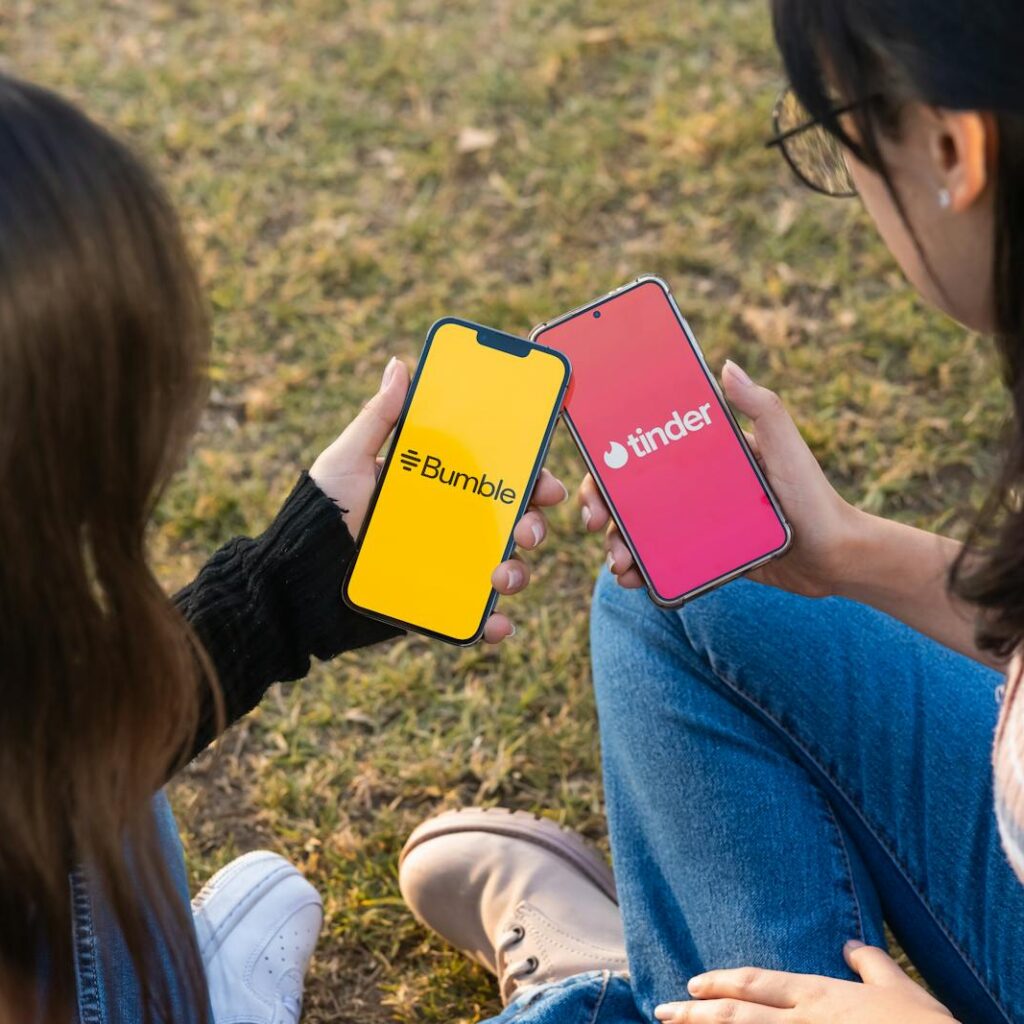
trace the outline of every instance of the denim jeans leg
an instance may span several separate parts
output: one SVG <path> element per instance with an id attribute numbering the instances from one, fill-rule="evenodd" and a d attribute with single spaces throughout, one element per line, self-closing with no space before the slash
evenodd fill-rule
<path id="1" fill-rule="evenodd" d="M 78 997 L 77 1017 L 79 1024 L 124 1024 L 142 1019 L 141 995 L 133 964 L 123 938 L 97 894 L 86 870 L 77 867 L 71 877 L 74 934 L 73 941 Z M 162 792 L 153 799 L 153 808 L 161 849 L 178 898 L 191 915 L 187 874 L 177 826 L 167 797 Z M 181 1006 L 182 988 L 175 974 L 175 958 L 167 948 L 158 949 L 158 961 L 164 972 L 175 1007 L 175 1024 L 194 1024 Z"/>
<path id="2" fill-rule="evenodd" d="M 874 609 L 838 599 L 811 601 L 741 580 L 676 612 L 660 611 L 643 594 L 621 591 L 606 574 L 596 589 L 592 638 L 611 838 L 638 1005 L 648 1015 L 661 1000 L 684 997 L 687 977 L 704 969 L 745 964 L 849 978 L 840 950 L 848 938 L 883 944 L 882 913 L 937 993 L 964 1022 L 987 1024 L 1023 1018 L 1021 960 L 1024 950 L 1024 896 L 999 847 L 992 806 L 990 750 L 997 714 L 998 674 L 929 640 Z"/>
<path id="3" fill-rule="evenodd" d="M 488 1024 L 650 1024 L 649 1019 L 642 1016 L 636 1008 L 629 979 L 603 971 L 583 974 L 528 992 L 513 1002 L 497 1017 L 492 1019 Z"/>

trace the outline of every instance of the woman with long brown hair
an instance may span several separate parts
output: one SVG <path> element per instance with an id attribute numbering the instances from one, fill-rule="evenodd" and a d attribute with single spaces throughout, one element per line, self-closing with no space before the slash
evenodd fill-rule
<path id="1" fill-rule="evenodd" d="M 173 603 L 162 591 L 146 559 L 146 529 L 155 504 L 180 460 L 203 402 L 208 333 L 206 307 L 172 209 L 153 180 L 126 148 L 64 100 L 3 74 L 0 78 L 0 482 L 0 845 L 0 1021 L 205 1023 L 215 1017 L 273 1022 L 297 1020 L 302 964 L 292 964 L 286 992 L 268 964 L 262 990 L 246 993 L 261 1009 L 240 1016 L 232 1007 L 232 983 L 259 951 L 259 936 L 229 935 L 234 908 L 223 904 L 243 891 L 250 904 L 259 887 L 238 885 L 239 870 L 220 880 L 197 906 L 204 946 L 197 945 L 173 820 L 157 792 L 170 776 L 257 702 L 273 682 L 304 677 L 311 661 L 387 638 L 393 632 L 346 609 L 339 590 L 375 481 L 376 457 L 399 415 L 409 381 L 405 365 L 392 359 L 376 396 L 298 484 L 266 534 L 226 545 Z M 528 569 L 515 559 L 494 571 L 498 591 L 512 594 L 527 585 Z M 517 526 L 516 541 L 531 549 L 544 534 L 543 515 L 534 507 Z M 537 507 L 563 500 L 565 487 L 544 474 L 534 495 Z M 496 643 L 514 631 L 505 615 L 495 614 L 487 624 L 486 639 Z M 243 868 L 265 880 L 282 866 L 249 861 Z M 208 992 L 208 955 L 217 958 L 218 990 Z"/>

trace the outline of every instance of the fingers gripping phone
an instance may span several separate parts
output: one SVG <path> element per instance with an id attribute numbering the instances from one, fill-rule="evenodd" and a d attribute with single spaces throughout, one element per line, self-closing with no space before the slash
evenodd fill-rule
<path id="1" fill-rule="evenodd" d="M 665 282 L 649 276 L 556 320 L 538 327 L 531 337 L 567 355 L 573 364 L 573 380 L 565 406 L 565 420 L 604 497 L 653 599 L 665 607 L 676 607 L 783 554 L 792 542 L 792 532 Z"/>
<path id="2" fill-rule="evenodd" d="M 567 357 L 534 344 L 470 322 L 449 318 L 435 324 L 429 334 L 359 539 L 358 551 L 345 583 L 344 598 L 356 611 L 460 646 L 478 642 L 497 598 L 491 583 L 492 571 L 512 553 L 514 526 L 526 510 L 551 439 L 571 372 Z"/>

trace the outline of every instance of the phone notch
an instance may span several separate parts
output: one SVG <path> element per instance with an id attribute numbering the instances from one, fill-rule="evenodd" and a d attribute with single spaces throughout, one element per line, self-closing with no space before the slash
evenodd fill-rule
<path id="1" fill-rule="evenodd" d="M 536 349 L 534 345 L 527 341 L 492 329 L 481 328 L 476 331 L 477 342 L 482 346 L 498 350 L 518 358 L 525 358 Z"/>

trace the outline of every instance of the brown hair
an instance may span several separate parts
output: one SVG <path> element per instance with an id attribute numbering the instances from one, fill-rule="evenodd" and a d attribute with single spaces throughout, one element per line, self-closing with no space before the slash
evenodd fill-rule
<path id="1" fill-rule="evenodd" d="M 74 997 L 69 869 L 80 863 L 122 933 L 143 992 L 146 1021 L 171 1018 L 172 994 L 155 960 L 158 945 L 170 951 L 177 983 L 196 1020 L 207 1019 L 205 986 L 185 907 L 176 896 L 158 847 L 150 801 L 190 745 L 208 672 L 196 644 L 147 564 L 145 537 L 154 503 L 179 460 L 201 404 L 208 333 L 205 307 L 172 208 L 130 151 L 68 103 L 44 90 L 0 74 L 0 483 L 0 801 L 0 1018 L 68 1020 Z M 45 972 L 45 1005 L 30 1013 L 22 1001 Z"/>

